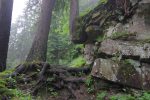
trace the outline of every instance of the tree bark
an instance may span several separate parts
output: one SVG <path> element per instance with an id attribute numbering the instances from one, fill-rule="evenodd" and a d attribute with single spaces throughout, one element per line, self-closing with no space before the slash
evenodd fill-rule
<path id="1" fill-rule="evenodd" d="M 13 0 L 0 0 L 0 72 L 4 71 L 6 68 L 6 62 L 7 56 L 8 46 L 10 33 L 11 21 L 12 14 Z"/>
<path id="2" fill-rule="evenodd" d="M 71 0 L 70 3 L 70 33 L 76 32 L 75 31 L 75 21 L 76 17 L 80 16 L 79 15 L 79 3 L 78 5 L 79 1 L 77 0 Z"/>
<path id="3" fill-rule="evenodd" d="M 50 28 L 51 19 L 52 13 L 53 7 L 54 9 L 55 0 L 42 0 L 41 10 L 40 17 L 38 25 L 36 32 L 36 35 L 31 48 L 27 58 L 26 60 L 27 62 L 38 61 L 46 61 L 47 45 L 48 40 L 48 36 Z"/>
<path id="4" fill-rule="evenodd" d="M 80 34 L 79 36 L 77 35 L 76 26 L 76 20 L 78 16 L 79 18 L 79 1 L 77 0 L 71 0 L 70 3 L 70 21 L 69 25 L 71 40 L 72 42 L 77 43 L 81 41 L 82 41 Z"/>

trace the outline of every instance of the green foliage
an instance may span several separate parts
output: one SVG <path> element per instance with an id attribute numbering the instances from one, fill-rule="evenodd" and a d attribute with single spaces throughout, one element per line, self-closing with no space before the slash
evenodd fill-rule
<path id="1" fill-rule="evenodd" d="M 136 96 L 129 94 L 119 94 L 110 96 L 110 98 L 108 99 L 113 100 L 149 100 L 150 98 L 150 93 L 148 92 L 144 92 L 140 95 Z"/>
<path id="2" fill-rule="evenodd" d="M 49 89 L 48 87 L 48 92 L 50 92 L 50 95 L 54 97 L 58 96 L 58 92 L 56 92 L 51 86 Z"/>
<path id="3" fill-rule="evenodd" d="M 79 16 L 82 17 L 86 15 L 91 11 L 94 9 L 92 8 L 87 8 L 85 11 L 81 12 Z"/>
<path id="4" fill-rule="evenodd" d="M 92 85 L 93 85 L 94 80 L 93 79 L 91 75 L 89 75 L 86 80 L 85 83 L 88 87 Z"/>
<path id="5" fill-rule="evenodd" d="M 90 10 L 91 11 L 97 6 L 100 4 L 104 3 L 108 0 L 93 0 L 95 1 L 91 0 L 79 0 L 79 13 L 80 11 L 79 16 L 81 16 L 82 17 L 88 14 L 89 12 L 90 14 Z M 102 2 L 101 3 L 101 1 L 102 1 Z"/>
<path id="6" fill-rule="evenodd" d="M 39 0 L 27 0 L 25 7 L 21 15 L 19 15 L 15 22 L 12 23 L 9 42 L 10 42 L 9 45 L 7 61 L 7 64 L 8 68 L 12 68 L 25 61 L 26 57 L 27 56 L 30 49 L 31 48 L 33 39 L 36 32 L 35 31 L 37 25 L 36 25 L 38 20 L 40 9 L 40 4 Z"/>
<path id="7" fill-rule="evenodd" d="M 8 98 L 15 96 L 12 90 L 7 87 L 8 84 L 7 83 L 8 79 L 7 81 L 5 78 L 0 77 L 0 99 L 2 99 L 2 97 L 10 97 Z"/>
<path id="8" fill-rule="evenodd" d="M 147 38 L 147 39 L 136 41 L 140 44 L 150 43 L 150 38 Z"/>
<path id="9" fill-rule="evenodd" d="M 124 36 L 128 36 L 130 35 L 126 32 L 116 32 L 112 34 L 111 38 L 115 39 L 117 38 L 126 37 Z"/>
<path id="10" fill-rule="evenodd" d="M 150 100 L 150 92 L 145 92 L 141 95 L 143 96 L 138 97 L 137 100 Z"/>
<path id="11" fill-rule="evenodd" d="M 0 73 L 0 77 L 4 77 L 11 74 L 14 70 L 15 69 L 8 69 L 10 70 L 6 70 Z"/>
<path id="12" fill-rule="evenodd" d="M 12 73 L 13 69 L 9 69 L 11 70 L 7 70 L 5 71 L 0 73 L 0 100 L 4 97 L 11 98 L 13 98 L 10 100 L 32 100 L 31 97 L 31 95 L 21 92 L 21 90 L 15 89 L 16 87 L 16 80 L 10 77 L 7 77 Z"/>
<path id="13" fill-rule="evenodd" d="M 93 83 L 94 85 L 94 80 L 92 76 L 90 75 L 89 75 L 86 80 L 85 83 L 86 86 L 88 87 L 87 90 L 88 93 L 93 93 L 94 91 L 94 87 Z"/>
<path id="14" fill-rule="evenodd" d="M 76 58 L 70 63 L 71 68 L 72 67 L 81 67 L 85 65 L 86 63 L 85 58 L 84 60 L 83 56 L 80 56 Z"/>
<path id="15" fill-rule="evenodd" d="M 130 36 L 136 35 L 136 31 L 135 33 L 123 32 L 117 32 L 113 33 L 111 37 L 108 37 L 113 39 L 124 38 L 128 38 Z"/>
<path id="16" fill-rule="evenodd" d="M 82 44 L 77 44 L 79 45 L 75 45 L 75 49 L 82 49 L 83 50 L 84 49 L 84 45 Z"/>
<path id="17" fill-rule="evenodd" d="M 105 91 L 98 93 L 96 97 L 96 100 L 104 100 L 104 99 L 107 94 L 107 92 Z"/>
<path id="18" fill-rule="evenodd" d="M 119 95 L 115 95 L 110 97 L 110 100 L 135 100 L 135 97 L 131 96 L 130 94 L 126 95 L 121 94 Z"/>
<path id="19" fill-rule="evenodd" d="M 104 4 L 108 2 L 108 0 L 100 0 L 100 4 Z"/>
<path id="20" fill-rule="evenodd" d="M 125 59 L 123 62 L 124 64 L 134 66 L 135 68 L 140 66 L 140 63 L 134 60 L 130 59 Z"/>
<path id="21" fill-rule="evenodd" d="M 52 64 L 69 65 L 72 60 L 76 58 L 81 54 L 81 50 L 79 50 L 82 46 L 77 45 L 77 47 L 75 44 L 71 43 L 70 39 L 69 30 L 69 4 L 70 0 L 65 0 L 61 1 L 56 1 L 56 5 L 54 9 L 52 17 L 51 28 L 49 36 L 48 45 L 47 57 L 47 61 Z"/>
<path id="22" fill-rule="evenodd" d="M 141 92 L 143 91 L 139 91 L 133 90 L 135 91 L 127 90 L 123 91 L 125 92 L 118 92 L 120 93 L 112 92 L 114 93 L 110 92 L 112 93 L 106 91 L 102 91 L 97 93 L 96 100 L 105 100 L 107 98 L 109 100 L 149 100 L 150 98 L 150 92 L 146 91 Z"/>
<path id="23" fill-rule="evenodd" d="M 105 40 L 106 38 L 106 36 L 105 35 L 101 35 L 97 37 L 96 40 L 97 42 L 101 42 Z"/>
<path id="24" fill-rule="evenodd" d="M 13 89 L 12 91 L 14 95 L 15 96 L 11 99 L 14 100 L 32 100 L 32 96 L 28 93 L 24 93 L 20 90 L 16 89 Z"/>
<path id="25" fill-rule="evenodd" d="M 88 87 L 87 90 L 88 93 L 93 93 L 94 91 L 94 87 L 92 86 L 90 87 Z"/>

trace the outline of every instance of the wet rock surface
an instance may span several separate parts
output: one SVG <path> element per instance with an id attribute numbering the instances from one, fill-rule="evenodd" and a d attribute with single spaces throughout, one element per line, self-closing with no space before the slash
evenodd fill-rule
<path id="1" fill-rule="evenodd" d="M 136 11 L 132 18 L 129 18 L 126 23 L 118 23 L 113 25 L 113 26 L 111 25 L 108 27 L 106 32 L 104 33 L 107 34 L 108 37 L 113 35 L 115 33 L 123 33 L 125 32 L 131 34 L 136 33 L 136 37 L 135 35 L 133 39 L 132 37 L 132 40 L 141 40 L 150 39 L 150 27 L 149 29 L 150 25 L 150 1 L 148 0 L 141 0 L 141 2 L 139 2 L 138 9 L 136 9 Z M 133 3 L 131 4 L 134 5 L 136 4 L 138 0 L 129 0 Z"/>
<path id="2" fill-rule="evenodd" d="M 98 58 L 100 59 L 96 59 L 93 66 L 92 75 L 99 78 L 107 80 L 118 83 L 135 88 L 144 89 L 149 90 L 150 88 L 150 66 L 146 64 L 145 66 L 145 64 L 141 64 L 133 60 L 130 61 L 132 62 L 122 61 L 114 61 L 110 59 L 104 59 Z M 137 67 L 136 65 L 137 63 Z"/>
<path id="3" fill-rule="evenodd" d="M 93 52 L 95 52 L 95 48 L 96 48 L 94 44 L 86 44 L 84 50 L 84 57 L 86 60 L 88 65 L 89 64 L 93 64 L 91 63 L 95 61 L 94 60 L 95 56 L 94 58 L 95 53 Z"/>
<path id="4" fill-rule="evenodd" d="M 124 41 L 114 40 L 109 39 L 105 40 L 102 42 L 98 52 L 100 53 L 104 53 L 108 55 L 115 56 L 120 56 L 118 55 L 129 58 L 133 58 L 141 60 L 145 60 L 145 61 L 149 62 L 150 58 L 150 44 L 148 43 L 143 44 L 132 42 Z"/>
<path id="5" fill-rule="evenodd" d="M 102 79 L 120 84 L 127 86 L 133 87 L 134 88 L 150 90 L 150 0 L 126 0 L 126 5 L 124 1 L 125 0 L 116 0 L 118 1 L 114 4 L 114 2 L 110 2 L 105 5 L 101 5 L 96 7 L 95 9 L 79 19 L 77 20 L 82 20 L 82 22 L 78 21 L 76 33 L 79 33 L 77 40 L 81 38 L 81 34 L 84 36 L 86 36 L 85 41 L 79 42 L 85 44 L 84 52 L 84 56 L 87 62 L 87 64 L 93 64 L 92 75 L 101 79 Z M 127 7 L 123 7 L 122 5 L 126 6 Z M 116 5 L 114 6 L 110 6 L 112 5 Z"/>

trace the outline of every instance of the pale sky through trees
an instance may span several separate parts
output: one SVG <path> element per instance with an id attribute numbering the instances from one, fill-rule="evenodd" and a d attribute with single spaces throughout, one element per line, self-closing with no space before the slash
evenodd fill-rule
<path id="1" fill-rule="evenodd" d="M 25 6 L 25 4 L 27 0 L 14 0 L 13 9 L 12 18 L 12 22 L 15 22 L 18 16 L 21 15 Z"/>

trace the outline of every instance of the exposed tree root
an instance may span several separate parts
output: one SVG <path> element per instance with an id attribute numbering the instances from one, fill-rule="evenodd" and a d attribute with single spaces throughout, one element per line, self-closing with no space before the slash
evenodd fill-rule
<path id="1" fill-rule="evenodd" d="M 43 63 L 39 63 L 23 64 L 18 66 L 12 75 L 12 77 L 17 77 L 22 76 L 22 78 L 18 78 L 17 82 L 23 83 L 25 84 L 29 84 L 34 81 L 36 82 L 32 85 L 30 91 L 33 95 L 37 95 L 38 91 L 46 84 L 48 84 L 52 87 L 57 90 L 64 89 L 64 88 L 67 89 L 70 94 L 70 97 L 74 98 L 78 98 L 77 95 L 75 95 L 74 91 L 78 88 L 80 84 L 85 82 L 86 78 L 84 77 L 87 75 L 91 72 L 91 68 L 90 67 L 76 68 L 71 68 L 59 66 L 53 65 L 51 65 L 47 63 L 41 62 Z"/>

